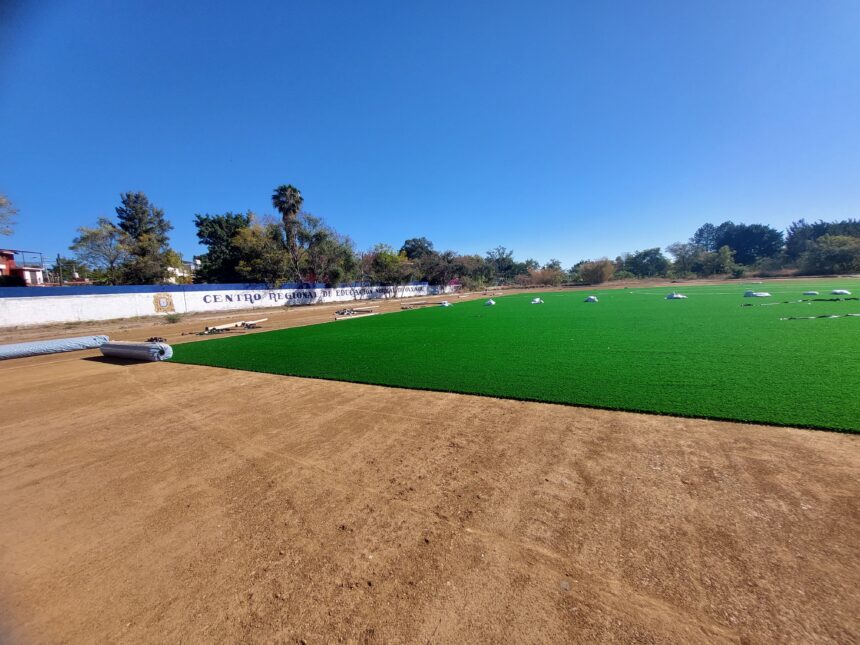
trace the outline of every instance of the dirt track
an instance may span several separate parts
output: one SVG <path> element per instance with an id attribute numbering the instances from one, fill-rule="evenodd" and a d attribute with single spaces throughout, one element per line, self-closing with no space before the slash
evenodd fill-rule
<path id="1" fill-rule="evenodd" d="M 500 642 L 833 642 L 857 642 L 860 571 L 860 445 L 856 436 L 643 415 L 274 376 L 172 364 L 119 365 L 93 360 L 93 352 L 0 362 L 4 387 L 0 438 L 0 642 Z M 123 329 L 130 339 L 157 334 L 179 341 L 185 323 Z M 331 311 L 290 311 L 273 327 L 329 318 Z"/>

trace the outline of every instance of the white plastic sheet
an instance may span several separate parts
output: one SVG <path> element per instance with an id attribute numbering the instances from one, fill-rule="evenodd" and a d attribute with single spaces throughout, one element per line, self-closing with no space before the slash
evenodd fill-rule
<path id="1" fill-rule="evenodd" d="M 0 345 L 0 360 L 81 350 L 97 348 L 109 341 L 108 336 L 104 335 L 89 336 L 20 343 L 14 344 Z"/>

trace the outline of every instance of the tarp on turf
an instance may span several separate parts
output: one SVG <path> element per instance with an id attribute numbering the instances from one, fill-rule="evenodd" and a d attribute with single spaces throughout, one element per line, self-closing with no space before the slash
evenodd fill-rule
<path id="1" fill-rule="evenodd" d="M 0 360 L 81 350 L 97 348 L 109 341 L 108 336 L 102 335 L 28 342 L 13 344 L 0 345 Z"/>

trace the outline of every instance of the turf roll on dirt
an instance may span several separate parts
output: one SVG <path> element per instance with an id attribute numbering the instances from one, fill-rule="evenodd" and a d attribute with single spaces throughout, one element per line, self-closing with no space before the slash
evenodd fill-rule
<path id="1" fill-rule="evenodd" d="M 101 347 L 102 354 L 107 357 L 129 360 L 148 361 L 161 361 L 169 359 L 173 356 L 173 351 L 171 346 L 165 343 L 157 342 L 133 342 L 115 341 L 104 344 Z"/>
<path id="2" fill-rule="evenodd" d="M 110 340 L 108 336 L 102 335 L 69 338 L 0 345 L 0 360 L 65 352 L 97 348 Z"/>

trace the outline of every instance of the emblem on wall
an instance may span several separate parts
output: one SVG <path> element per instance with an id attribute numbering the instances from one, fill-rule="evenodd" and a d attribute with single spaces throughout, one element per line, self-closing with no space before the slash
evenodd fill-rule
<path id="1" fill-rule="evenodd" d="M 154 308 L 156 313 L 171 313 L 175 312 L 175 309 L 171 293 L 161 293 L 159 294 L 154 294 L 153 299 Z"/>

